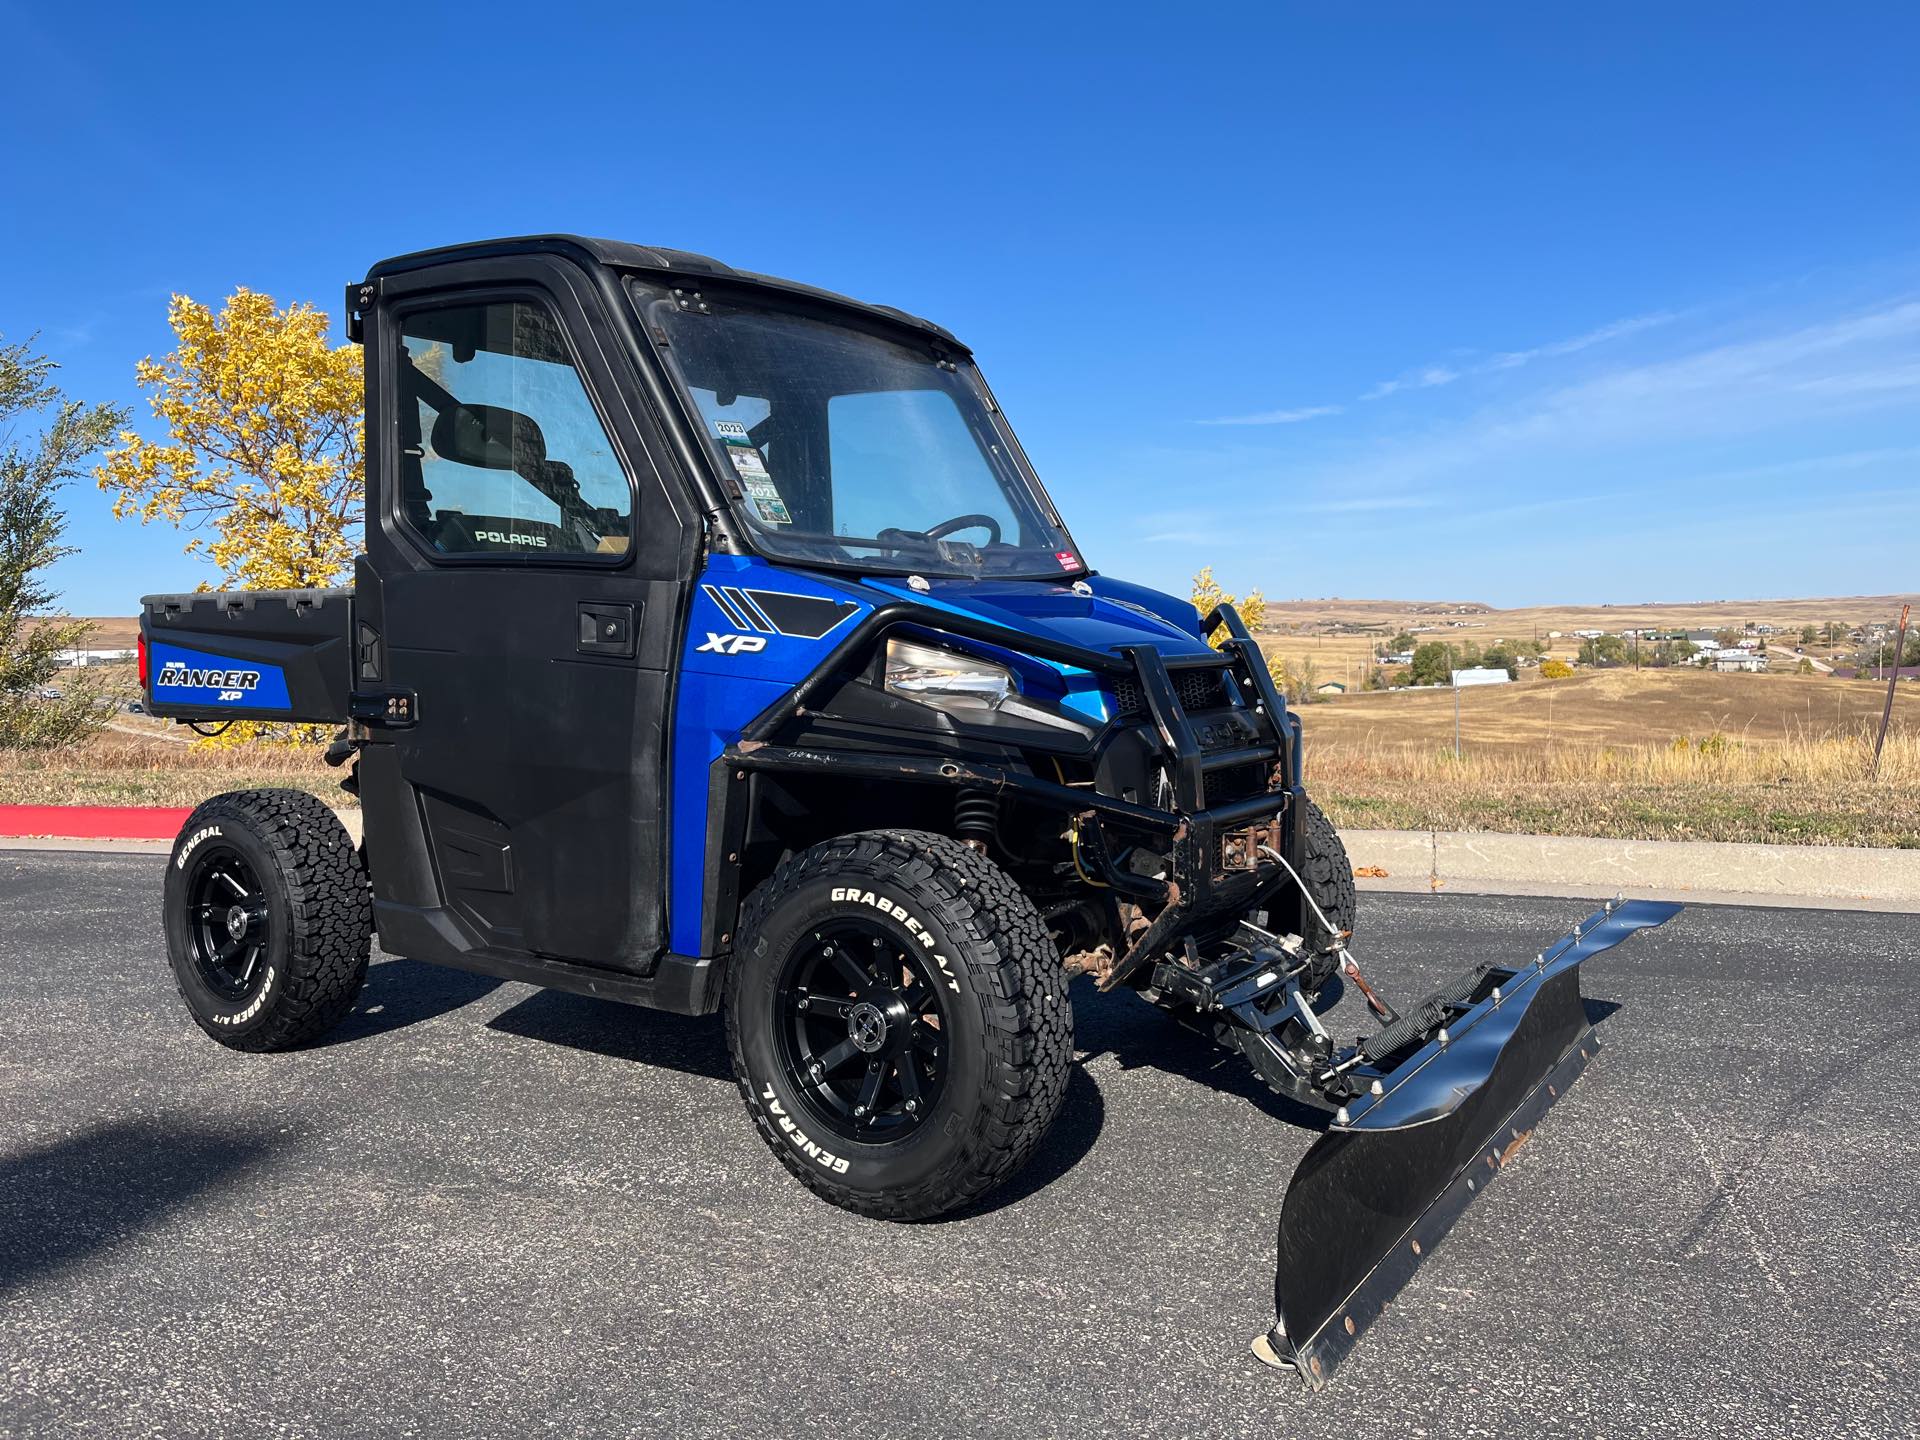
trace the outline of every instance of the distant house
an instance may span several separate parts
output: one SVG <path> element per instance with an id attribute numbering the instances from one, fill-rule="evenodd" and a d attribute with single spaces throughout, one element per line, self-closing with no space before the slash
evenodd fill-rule
<path id="1" fill-rule="evenodd" d="M 1470 668 L 1451 671 L 1453 685 L 1457 688 L 1510 683 L 1511 678 L 1504 668 Z"/>
<path id="2" fill-rule="evenodd" d="M 1380 663 L 1387 665 L 1410 665 L 1412 661 L 1412 652 L 1402 652 L 1383 655 Z"/>
<path id="3" fill-rule="evenodd" d="M 1347 687 L 1344 683 L 1335 681 L 1326 681 L 1316 687 L 1315 693 L 1323 695 L 1337 695 L 1346 693 Z"/>
<path id="4" fill-rule="evenodd" d="M 1763 672 L 1767 667 L 1767 658 L 1754 650 L 1735 647 L 1713 650 L 1711 657 L 1712 668 L 1720 672 Z"/>

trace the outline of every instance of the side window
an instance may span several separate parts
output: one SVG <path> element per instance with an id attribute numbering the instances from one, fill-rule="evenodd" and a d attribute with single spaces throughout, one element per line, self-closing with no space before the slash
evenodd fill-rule
<path id="1" fill-rule="evenodd" d="M 425 542 L 443 554 L 622 555 L 628 548 L 632 519 L 632 488 L 574 364 L 555 316 L 537 301 L 513 300 L 436 308 L 406 315 L 400 322 L 401 507 L 403 519 Z"/>

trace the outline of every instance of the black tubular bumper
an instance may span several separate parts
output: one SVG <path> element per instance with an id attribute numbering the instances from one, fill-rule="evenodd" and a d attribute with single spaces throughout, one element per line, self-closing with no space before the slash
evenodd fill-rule
<path id="1" fill-rule="evenodd" d="M 1266 852 L 1282 853 L 1298 866 L 1296 827 L 1290 821 L 1298 763 L 1284 703 L 1257 647 L 1234 608 L 1223 604 L 1204 620 L 1205 634 L 1224 626 L 1229 637 L 1217 653 L 1169 658 L 1149 645 L 1122 646 L 1117 653 L 1089 650 L 912 602 L 895 602 L 872 611 L 840 642 L 813 673 L 752 722 L 720 759 L 728 767 L 806 772 L 1011 791 L 1059 808 L 1072 818 L 1077 860 L 1100 882 L 1127 899 L 1160 906 L 1159 915 L 1115 965 L 1109 985 L 1118 983 L 1203 918 L 1229 905 L 1240 909 L 1285 872 Z M 831 685 L 855 674 L 890 633 L 900 628 L 970 639 L 1137 685 L 1172 789 L 1170 809 L 1099 794 L 1010 768 L 935 757 L 838 751 L 778 744 L 774 737 Z M 1256 742 L 1213 751 L 1204 745 L 1179 697 L 1178 676 L 1194 670 L 1226 671 L 1256 723 Z M 1168 837 L 1171 863 L 1162 874 L 1143 876 L 1122 865 L 1108 835 L 1115 829 Z M 1208 806 L 1208 776 L 1255 764 L 1263 766 L 1270 782 L 1263 791 Z"/>

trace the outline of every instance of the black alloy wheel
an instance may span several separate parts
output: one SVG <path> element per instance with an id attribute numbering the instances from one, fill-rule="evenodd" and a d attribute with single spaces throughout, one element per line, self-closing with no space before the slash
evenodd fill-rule
<path id="1" fill-rule="evenodd" d="M 913 1133 L 933 1111 L 945 1087 L 950 1023 L 931 964 L 874 921 L 846 917 L 821 926 L 795 946 L 784 963 L 776 989 L 776 1045 L 785 1076 L 815 1124 L 844 1139 L 872 1143 L 896 1142 Z"/>
<path id="2" fill-rule="evenodd" d="M 202 980 L 213 993 L 228 1001 L 245 1000 L 265 978 L 264 960 L 271 937 L 270 903 L 262 883 L 248 860 L 232 847 L 215 843 L 204 846 L 194 860 L 187 888 L 188 947 L 194 964 Z"/>

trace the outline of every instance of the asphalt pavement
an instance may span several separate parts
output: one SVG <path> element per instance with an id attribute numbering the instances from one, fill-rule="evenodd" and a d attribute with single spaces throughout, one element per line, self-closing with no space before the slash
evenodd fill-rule
<path id="1" fill-rule="evenodd" d="M 1309 1141 L 1235 1062 L 1135 1000 L 1074 989 L 1081 1063 L 1060 1122 L 1029 1171 L 968 1215 L 913 1227 L 857 1219 L 813 1199 L 787 1178 L 749 1126 L 729 1076 L 719 1021 L 661 1015 L 377 957 L 360 1008 L 327 1044 L 292 1056 L 237 1056 L 201 1036 L 175 997 L 158 926 L 161 857 L 7 852 L 0 859 L 0 1428 L 5 1436 L 1075 1435 L 1154 1436 L 1911 1436 L 1919 1430 L 1920 1094 L 1911 1038 L 1920 1008 L 1920 917 L 1700 906 L 1584 967 L 1606 1048 L 1318 1396 L 1253 1360 L 1246 1342 L 1270 1322 L 1274 1228 L 1287 1178 Z M 1368 894 L 1359 933 L 1372 977 L 1409 993 L 1483 958 L 1529 954 L 1592 907 L 1564 899 Z"/>

